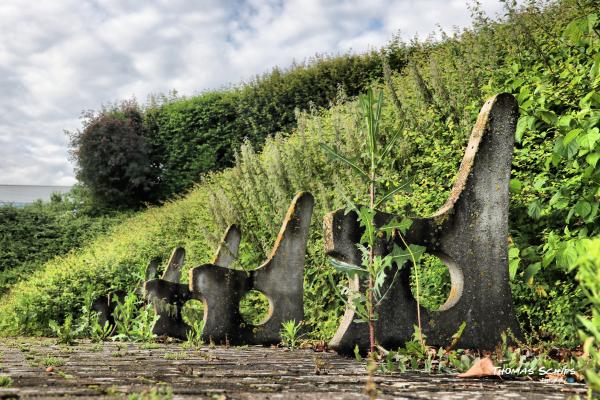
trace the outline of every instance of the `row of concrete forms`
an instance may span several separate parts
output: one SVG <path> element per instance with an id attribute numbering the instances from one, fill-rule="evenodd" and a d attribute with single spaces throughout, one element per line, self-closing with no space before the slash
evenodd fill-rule
<path id="1" fill-rule="evenodd" d="M 500 94 L 487 101 L 481 110 L 473 130 L 452 190 L 445 204 L 429 218 L 413 218 L 413 224 L 404 237 L 407 243 L 425 246 L 428 253 L 441 259 L 450 270 L 451 288 L 447 301 L 436 311 L 420 308 L 423 333 L 431 345 L 448 345 L 463 322 L 467 324 L 457 345 L 463 348 L 492 349 L 500 342 L 503 332 L 514 338 L 521 338 L 513 307 L 508 270 L 508 224 L 509 184 L 516 123 L 518 118 L 518 107 L 514 97 L 508 94 Z M 303 192 L 296 195 L 288 211 L 270 257 L 254 271 L 243 271 L 229 268 L 236 257 L 241 239 L 241 231 L 233 225 L 228 228 L 212 263 L 190 269 L 189 284 L 179 283 L 186 250 L 179 248 L 175 249 L 161 278 L 156 278 L 159 264 L 156 259 L 149 263 L 143 293 L 146 300 L 152 302 L 159 317 L 153 329 L 155 334 L 185 339 L 190 328 L 183 320 L 181 310 L 187 301 L 194 299 L 204 301 L 204 322 L 203 339 L 218 344 L 275 344 L 281 341 L 280 332 L 283 321 L 304 320 L 303 299 L 303 279 L 304 261 L 314 201 L 310 193 Z M 410 290 L 410 266 L 400 270 L 390 269 L 382 290 L 388 293 L 380 305 L 376 325 L 376 339 L 383 347 L 394 348 L 412 339 L 417 319 L 417 303 Z M 361 265 L 361 255 L 357 247 L 362 233 L 355 213 L 340 209 L 327 215 L 324 220 L 324 238 L 327 255 L 353 265 Z M 369 347 L 368 325 L 356 322 L 357 317 L 351 307 L 347 307 L 344 317 L 329 346 L 341 353 L 351 354 L 357 345 L 364 353 Z M 259 290 L 269 299 L 269 312 L 264 322 L 258 325 L 245 324 L 239 310 L 240 299 L 251 290 Z M 111 320 L 114 307 L 109 297 L 103 297 L 95 302 L 95 309 L 100 312 L 102 320 Z M 382 239 L 375 248 L 376 254 L 385 255 L 391 250 L 393 242 Z M 390 221 L 395 216 L 380 212 L 375 217 L 376 224 L 380 226 Z M 357 277 L 349 283 L 355 291 L 361 285 Z"/>

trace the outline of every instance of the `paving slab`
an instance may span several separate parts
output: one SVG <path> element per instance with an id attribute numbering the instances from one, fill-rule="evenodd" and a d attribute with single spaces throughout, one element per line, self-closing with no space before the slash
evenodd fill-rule
<path id="1" fill-rule="evenodd" d="M 280 348 L 256 346 L 228 347 L 221 346 L 186 349 L 179 343 L 162 344 L 118 343 L 109 342 L 97 344 L 84 341 L 70 347 L 56 345 L 55 339 L 35 338 L 0 339 L 0 375 L 8 375 L 14 380 L 10 388 L 0 388 L 0 398 L 31 398 L 35 399 L 70 398 L 125 398 L 134 393 L 146 394 L 149 399 L 151 393 L 171 392 L 174 399 L 208 398 L 213 399 L 365 399 L 363 392 L 367 379 L 365 363 L 330 352 L 316 352 L 310 349 L 289 351 Z M 580 384 L 556 384 L 525 380 L 473 379 L 459 379 L 454 376 L 413 372 L 376 373 L 375 379 L 381 399 L 565 399 L 576 395 L 585 396 L 585 386 Z M 52 371 L 46 372 L 50 363 Z"/>

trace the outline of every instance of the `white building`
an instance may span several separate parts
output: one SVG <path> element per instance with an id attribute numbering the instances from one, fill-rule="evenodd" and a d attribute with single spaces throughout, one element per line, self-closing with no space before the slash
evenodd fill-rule
<path id="1" fill-rule="evenodd" d="M 65 193 L 71 190 L 71 186 L 48 186 L 26 185 L 4 185 L 0 184 L 0 206 L 10 204 L 17 207 L 21 207 L 25 205 L 30 204 L 38 200 L 49 201 L 52 194 L 56 192 L 61 193 Z"/>

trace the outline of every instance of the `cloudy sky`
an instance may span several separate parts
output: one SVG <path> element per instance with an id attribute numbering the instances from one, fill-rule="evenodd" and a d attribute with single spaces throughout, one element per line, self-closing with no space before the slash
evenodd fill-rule
<path id="1" fill-rule="evenodd" d="M 416 36 L 425 37 L 439 25 L 446 31 L 471 24 L 466 0 L 112 0 L 0 0 L 0 184 L 35 184 L 68 185 L 75 183 L 73 167 L 68 158 L 68 142 L 63 130 L 76 130 L 80 125 L 79 117 L 82 110 L 97 109 L 104 103 L 134 96 L 143 102 L 150 93 L 164 93 L 174 89 L 184 96 L 246 79 L 273 67 L 289 65 L 293 60 L 302 61 L 317 53 L 338 53 L 350 50 L 359 51 L 384 45 L 398 30 L 406 40 Z M 498 0 L 481 0 L 488 15 L 494 15 L 502 9 Z"/>

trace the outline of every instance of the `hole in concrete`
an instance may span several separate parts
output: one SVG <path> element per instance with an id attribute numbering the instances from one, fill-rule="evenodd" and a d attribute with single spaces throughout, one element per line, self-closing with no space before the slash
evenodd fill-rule
<path id="1" fill-rule="evenodd" d="M 463 281 L 462 273 L 460 269 L 448 256 L 441 254 L 434 255 L 426 253 L 421 259 L 417 267 L 419 272 L 420 302 L 422 306 L 432 311 L 436 310 L 441 311 L 449 309 L 457 303 L 462 293 Z M 410 275 L 411 292 L 416 299 L 416 275 L 413 267 Z"/>
<path id="2" fill-rule="evenodd" d="M 199 300 L 192 299 L 186 302 L 183 307 L 181 312 L 184 322 L 190 326 L 204 319 L 204 303 Z"/>
<path id="3" fill-rule="evenodd" d="M 240 301 L 239 310 L 245 324 L 258 325 L 265 323 L 269 318 L 271 313 L 269 308 L 271 308 L 269 299 L 261 292 L 256 290 L 251 290 L 244 295 Z"/>

